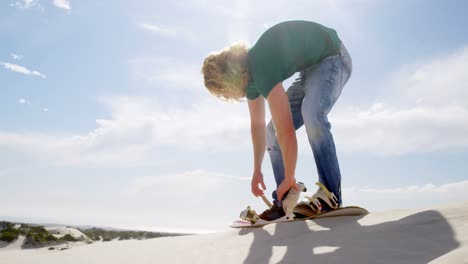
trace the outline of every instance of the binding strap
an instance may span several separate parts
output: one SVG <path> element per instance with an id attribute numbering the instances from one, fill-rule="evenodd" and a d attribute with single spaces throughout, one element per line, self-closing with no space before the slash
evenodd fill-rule
<path id="1" fill-rule="evenodd" d="M 272 205 L 271 202 L 264 196 L 266 195 L 262 195 L 262 199 L 269 209 L 270 207 L 271 209 Z"/>
<path id="2" fill-rule="evenodd" d="M 329 199 L 332 199 L 333 197 L 332 193 L 321 183 L 319 182 L 317 182 L 316 185 L 319 186 L 320 190 L 321 188 L 322 190 Z"/>

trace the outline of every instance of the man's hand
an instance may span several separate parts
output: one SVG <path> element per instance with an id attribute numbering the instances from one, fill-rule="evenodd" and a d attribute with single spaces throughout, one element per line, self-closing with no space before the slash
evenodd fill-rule
<path id="1" fill-rule="evenodd" d="M 294 188 L 299 191 L 299 189 L 296 183 L 295 179 L 289 180 L 285 178 L 282 183 L 278 186 L 276 193 L 277 192 L 278 201 L 279 200 L 281 201 L 286 192 L 287 192 L 292 188 Z"/>
<path id="2" fill-rule="evenodd" d="M 263 191 L 266 190 L 266 187 L 263 180 L 263 175 L 261 171 L 254 171 L 252 178 L 251 185 L 251 190 L 254 196 L 258 197 L 264 195 Z M 262 189 L 259 188 L 259 185 L 261 185 Z"/>

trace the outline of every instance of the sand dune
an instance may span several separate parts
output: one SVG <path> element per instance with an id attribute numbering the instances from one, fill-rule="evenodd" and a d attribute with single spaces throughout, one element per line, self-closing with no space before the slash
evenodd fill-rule
<path id="1" fill-rule="evenodd" d="M 45 229 L 55 236 L 55 237 L 60 238 L 68 234 L 78 239 L 84 239 L 88 237 L 76 228 L 66 227 L 45 227 Z"/>
<path id="2" fill-rule="evenodd" d="M 427 210 L 407 210 L 372 213 L 363 217 L 344 217 L 302 222 L 286 223 L 267 226 L 261 229 L 232 229 L 220 233 L 179 237 L 169 237 L 138 241 L 115 241 L 79 247 L 64 251 L 30 250 L 0 250 L 0 263 L 18 264 L 23 263 L 41 263 L 56 264 L 69 263 L 73 264 L 84 263 L 251 263 L 430 263 L 468 263 L 468 202 Z"/>

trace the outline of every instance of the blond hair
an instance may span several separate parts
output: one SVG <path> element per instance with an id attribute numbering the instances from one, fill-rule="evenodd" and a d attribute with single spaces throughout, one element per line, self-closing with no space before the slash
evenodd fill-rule
<path id="1" fill-rule="evenodd" d="M 247 77 L 247 54 L 248 50 L 245 44 L 241 43 L 236 43 L 220 52 L 208 55 L 203 64 L 202 71 L 205 85 L 210 93 L 223 100 L 230 101 L 240 101 L 245 95 L 245 86 L 244 81 Z"/>

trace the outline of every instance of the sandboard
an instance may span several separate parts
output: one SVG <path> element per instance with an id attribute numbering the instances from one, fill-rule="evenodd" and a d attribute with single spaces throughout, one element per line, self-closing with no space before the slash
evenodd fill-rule
<path id="1" fill-rule="evenodd" d="M 270 224 L 276 223 L 289 222 L 294 220 L 294 216 L 295 215 L 291 214 L 283 217 L 273 221 L 267 221 L 260 219 L 255 223 L 253 225 L 251 222 L 243 220 L 237 220 L 230 224 L 230 227 L 235 228 L 252 228 L 261 227 Z"/>
<path id="2" fill-rule="evenodd" d="M 323 218 L 337 217 L 344 216 L 354 216 L 365 215 L 369 213 L 366 209 L 356 206 L 347 206 L 321 214 L 310 217 L 300 218 L 296 218 L 291 214 L 278 219 L 273 221 L 267 221 L 260 219 L 254 224 L 253 224 L 248 221 L 240 220 L 232 222 L 230 225 L 231 228 L 257 228 L 262 227 L 269 224 L 296 221 L 300 221 L 316 219 Z"/>
<path id="3" fill-rule="evenodd" d="M 365 209 L 357 206 L 346 206 L 348 207 L 344 207 L 322 214 L 318 215 L 314 217 L 305 219 L 305 220 L 310 219 L 314 219 L 331 217 L 348 216 L 355 216 L 366 215 L 370 213 Z"/>

